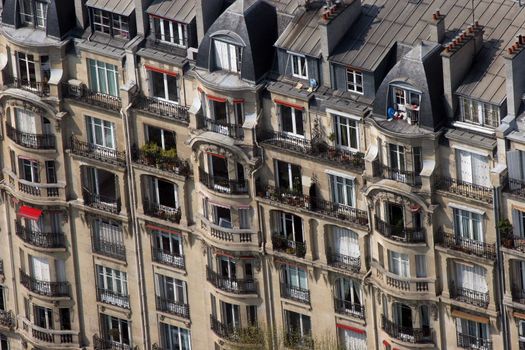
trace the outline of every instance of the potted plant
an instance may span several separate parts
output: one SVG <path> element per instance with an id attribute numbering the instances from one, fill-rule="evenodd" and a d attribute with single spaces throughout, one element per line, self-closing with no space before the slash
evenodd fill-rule
<path id="1" fill-rule="evenodd" d="M 152 165 L 156 163 L 161 151 L 161 148 L 155 143 L 150 142 L 145 144 L 141 147 L 141 150 L 148 165 Z"/>
<path id="2" fill-rule="evenodd" d="M 512 233 L 513 227 L 509 220 L 505 218 L 505 219 L 500 220 L 498 223 L 498 228 L 500 232 L 500 234 L 502 238 L 502 244 L 504 247 L 511 248 L 513 247 L 513 242 Z"/>

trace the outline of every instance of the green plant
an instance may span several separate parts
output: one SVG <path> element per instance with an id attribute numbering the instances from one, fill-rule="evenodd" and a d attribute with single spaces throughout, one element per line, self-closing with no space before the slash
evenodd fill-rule
<path id="1" fill-rule="evenodd" d="M 509 220 L 505 218 L 506 219 L 501 219 L 498 223 L 498 228 L 502 237 L 506 237 L 510 236 L 511 232 L 513 231 L 513 227 Z"/>
<path id="2" fill-rule="evenodd" d="M 328 139 L 332 142 L 334 142 L 336 137 L 335 133 L 333 132 L 328 135 Z"/>
<path id="3" fill-rule="evenodd" d="M 141 148 L 142 151 L 146 157 L 156 157 L 160 155 L 161 149 L 156 143 L 149 142 L 149 143 L 144 144 Z"/>
<path id="4" fill-rule="evenodd" d="M 162 150 L 161 150 L 160 154 L 163 158 L 170 159 L 176 159 L 177 157 L 177 150 L 174 148 L 170 148 L 172 149 Z"/>

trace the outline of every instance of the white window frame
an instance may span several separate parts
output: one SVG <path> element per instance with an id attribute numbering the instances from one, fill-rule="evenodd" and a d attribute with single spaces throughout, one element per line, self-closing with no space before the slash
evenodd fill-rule
<path id="1" fill-rule="evenodd" d="M 353 208 L 356 204 L 355 181 L 354 179 L 347 177 L 340 176 L 332 174 L 329 174 L 332 201 L 337 204 Z"/>
<path id="2" fill-rule="evenodd" d="M 166 74 L 168 73 L 154 72 L 161 75 L 162 75 L 162 80 L 164 88 L 163 90 L 164 96 L 153 96 L 157 99 L 168 102 L 176 104 L 179 104 L 179 100 L 178 81 L 176 77 L 172 75 Z M 170 94 L 170 91 L 168 81 L 169 77 L 170 78 L 175 80 L 175 86 L 176 84 L 175 90 L 176 100 L 172 100 L 169 98 Z M 150 71 L 151 83 L 152 84 L 154 84 L 153 80 L 154 80 L 153 76 L 154 76 Z M 152 85 L 151 87 L 152 95 L 154 91 L 153 86 Z"/>
<path id="3" fill-rule="evenodd" d="M 115 131 L 115 123 L 111 122 L 101 119 L 89 116 L 87 116 L 87 124 L 89 129 L 90 127 L 90 132 L 88 132 L 89 142 L 94 145 L 105 148 L 114 150 L 116 148 Z M 100 140 L 97 139 L 97 129 L 100 129 L 100 135 L 102 139 Z M 108 134 L 110 137 L 108 138 Z"/>
<path id="4" fill-rule="evenodd" d="M 156 204 L 162 209 L 168 211 L 179 208 L 178 191 L 178 186 L 175 184 L 163 179 L 159 179 L 156 177 L 151 177 L 152 181 L 151 181 L 153 188 L 153 193 L 155 196 L 155 204 Z M 160 204 L 160 199 L 162 195 L 163 194 L 159 192 L 159 181 L 165 182 L 172 185 L 173 187 L 174 197 L 175 203 L 175 207 L 171 208 Z"/>
<path id="5" fill-rule="evenodd" d="M 300 232 L 297 232 L 295 225 L 295 219 L 296 215 L 289 213 L 283 212 L 279 212 L 279 218 L 281 222 L 282 228 L 282 233 L 284 236 L 284 238 L 288 240 L 288 238 L 291 234 L 292 240 L 292 241 L 297 242 L 297 234 Z M 305 241 L 304 234 L 304 224 L 302 218 L 301 219 L 301 230 L 300 234 L 302 238 L 301 243 Z M 288 232 L 286 222 L 291 222 L 292 232 Z"/>
<path id="6" fill-rule="evenodd" d="M 18 78 L 30 85 L 32 83 L 36 83 L 36 74 L 37 76 L 36 63 L 35 58 L 33 54 L 27 54 L 23 52 L 16 51 L 18 67 L 18 73 L 19 77 Z M 30 65 L 33 65 L 33 70 L 35 73 L 34 81 L 29 74 L 30 70 Z M 24 71 L 28 74 L 24 77 L 22 75 L 22 64 L 25 69 Z"/>
<path id="7" fill-rule="evenodd" d="M 304 290 L 308 290 L 308 273 L 306 269 L 303 269 L 297 266 L 289 265 L 285 264 L 282 268 L 283 274 L 283 281 L 287 286 L 295 288 L 299 288 Z"/>
<path id="8" fill-rule="evenodd" d="M 294 137 L 304 139 L 305 137 L 304 123 L 305 119 L 305 114 L 303 110 L 299 110 L 292 107 L 278 104 L 278 108 L 280 109 L 279 113 L 281 121 L 281 131 L 286 134 Z M 283 108 L 290 108 L 290 115 L 292 127 L 292 131 L 287 131 L 283 130 L 284 122 L 283 117 L 284 119 L 284 114 L 282 111 Z M 296 111 L 300 111 L 302 121 L 300 122 L 297 120 Z M 298 134 L 298 125 L 302 123 L 303 134 Z"/>
<path id="9" fill-rule="evenodd" d="M 400 277 L 409 278 L 410 276 L 410 262 L 408 254 L 399 253 L 394 251 L 389 250 L 389 272 Z"/>
<path id="10" fill-rule="evenodd" d="M 89 81 L 90 85 L 90 89 L 100 93 L 108 95 L 117 97 L 119 93 L 119 75 L 118 70 L 116 65 L 111 64 L 96 60 L 92 59 L 88 59 L 88 71 L 90 79 Z M 114 86 L 116 90 L 113 95 L 110 90 L 110 86 Z M 104 79 L 105 86 L 106 92 L 103 87 L 104 87 L 101 83 L 102 79 Z M 92 72 L 92 68 L 94 68 L 95 76 L 93 76 Z M 102 76 L 100 75 L 102 70 Z"/>
<path id="11" fill-rule="evenodd" d="M 158 23 L 159 32 L 157 36 L 162 42 L 172 44 L 176 46 L 183 47 L 187 47 L 184 39 L 186 35 L 187 26 L 182 23 L 161 18 L 156 18 L 156 17 L 152 19 L 159 22 Z M 168 28 L 169 32 L 167 34 L 165 26 L 166 22 L 168 24 Z"/>
<path id="12" fill-rule="evenodd" d="M 364 301 L 363 299 L 362 288 L 361 283 L 353 279 L 346 277 L 340 277 L 336 279 L 335 294 L 336 298 L 340 300 L 345 302 L 345 307 L 348 301 L 351 305 L 363 305 Z M 350 300 L 346 300 L 345 291 L 347 285 L 350 292 Z M 357 301 L 355 295 L 357 294 L 358 296 Z"/>
<path id="13" fill-rule="evenodd" d="M 495 128 L 499 126 L 500 122 L 500 110 L 499 106 L 487 103 L 462 96 L 460 96 L 460 113 L 462 122 L 484 126 L 484 127 Z M 496 120 L 492 120 L 487 116 L 495 113 Z"/>
<path id="14" fill-rule="evenodd" d="M 166 347 L 166 349 L 177 350 L 192 350 L 191 341 L 191 331 L 187 329 L 179 327 L 166 323 L 160 322 L 161 326 L 160 328 L 162 341 L 162 346 Z M 175 332 L 177 336 L 177 341 L 173 342 L 172 336 Z M 187 339 L 187 344 L 184 343 L 184 339 Z M 185 333 L 185 335 L 182 334 Z"/>
<path id="15" fill-rule="evenodd" d="M 229 72 L 238 73 L 241 71 L 241 66 L 242 50 L 241 46 L 236 45 L 230 42 L 219 39 L 214 38 L 213 41 L 214 45 L 215 59 L 215 67 L 220 70 L 231 71 Z"/>
<path id="16" fill-rule="evenodd" d="M 398 112 L 406 112 L 406 105 L 409 104 L 412 99 L 412 94 L 417 95 L 418 99 L 418 106 L 422 105 L 421 104 L 421 97 L 422 93 L 405 85 L 399 84 L 391 84 L 393 105 Z M 396 92 L 401 92 L 404 94 L 397 95 Z"/>
<path id="17" fill-rule="evenodd" d="M 132 342 L 131 322 L 125 319 L 102 313 L 101 317 L 105 319 L 104 322 L 104 326 L 108 326 L 112 325 L 113 320 L 117 321 L 118 327 L 119 336 L 119 340 L 116 342 L 111 334 L 111 329 L 107 329 L 107 335 L 111 337 L 110 341 L 118 344 L 129 345 L 131 348 Z M 122 328 L 124 324 L 127 328 L 129 339 L 129 344 L 123 343 L 122 334 Z"/>
<path id="18" fill-rule="evenodd" d="M 107 34 L 111 34 L 111 23 L 112 21 L 111 14 L 108 12 L 100 9 L 92 8 L 93 22 L 93 26 L 95 31 Z M 104 20 L 108 20 L 105 24 Z"/>
<path id="19" fill-rule="evenodd" d="M 359 71 L 352 68 L 348 68 L 346 69 L 347 83 L 347 89 L 348 91 L 356 93 L 362 95 L 364 94 L 363 73 L 362 71 Z M 360 83 L 359 81 L 360 78 Z"/>
<path id="20" fill-rule="evenodd" d="M 484 242 L 484 234 L 483 215 L 481 214 L 458 208 L 453 208 L 454 222 L 454 229 L 457 237 L 458 237 L 476 242 Z M 474 237 L 477 232 L 478 237 Z"/>
<path id="21" fill-rule="evenodd" d="M 183 240 L 181 236 L 176 234 L 158 230 L 153 230 L 152 235 L 155 241 L 154 246 L 159 250 L 163 252 L 168 252 L 172 255 L 180 255 L 181 257 L 184 255 L 183 246 Z M 166 237 L 169 242 L 169 246 L 164 248 L 164 240 Z M 179 247 L 178 248 L 179 253 L 177 253 L 175 247 Z"/>
<path id="22" fill-rule="evenodd" d="M 360 145 L 360 135 L 359 122 L 357 119 L 343 116 L 338 114 L 333 114 L 334 118 L 335 128 L 336 126 L 337 147 L 343 149 L 349 150 L 354 152 L 359 151 Z M 348 144 L 344 144 L 341 130 L 343 130 L 346 129 L 347 141 Z M 352 131 L 355 132 L 355 147 L 352 147 Z"/>
<path id="23" fill-rule="evenodd" d="M 127 274 L 126 272 L 111 268 L 101 265 L 96 265 L 97 269 L 97 282 L 100 283 L 102 278 L 102 285 L 97 286 L 104 290 L 109 291 L 124 296 L 128 296 L 128 289 Z"/>
<path id="24" fill-rule="evenodd" d="M 118 14 L 112 13 L 111 16 L 111 24 L 112 36 L 121 38 L 128 39 L 130 38 L 129 25 L 129 18 Z"/>
<path id="25" fill-rule="evenodd" d="M 22 178 L 27 181 L 34 183 L 38 183 L 40 182 L 39 165 L 38 161 L 23 158 L 19 158 L 20 164 L 21 170 L 20 168 L 21 176 Z M 28 176 L 32 179 L 26 180 L 26 175 L 30 175 Z M 28 174 L 26 170 L 30 170 Z"/>
<path id="26" fill-rule="evenodd" d="M 36 13 L 35 11 L 36 23 L 36 27 L 41 29 L 45 29 L 46 28 L 47 16 L 47 12 L 48 4 L 44 2 L 40 1 L 35 1 Z"/>
<path id="27" fill-rule="evenodd" d="M 302 79 L 308 79 L 308 65 L 307 58 L 303 55 L 298 54 L 294 53 L 289 53 L 292 65 L 292 76 Z"/>
<path id="28" fill-rule="evenodd" d="M 187 304 L 188 300 L 186 286 L 186 282 L 173 277 L 167 276 L 157 273 L 155 274 L 156 290 L 156 296 L 160 297 L 172 302 L 179 304 Z M 173 293 L 169 293 L 170 285 Z"/>
<path id="29" fill-rule="evenodd" d="M 278 170 L 279 168 L 279 163 L 281 163 L 286 164 L 288 172 L 288 176 L 289 188 L 290 191 L 294 191 L 294 185 L 293 170 L 293 166 L 295 166 L 299 167 L 299 171 L 301 171 L 301 167 L 299 166 L 285 161 L 275 160 L 275 169 Z M 278 172 L 276 172 L 276 178 L 278 187 L 281 188 L 281 179 L 277 176 Z"/>
<path id="30" fill-rule="evenodd" d="M 405 171 L 406 167 L 406 148 L 402 145 L 394 144 L 390 143 L 389 146 L 389 150 L 388 154 L 389 158 L 389 166 L 394 170 L 401 171 Z M 394 168 L 393 163 L 392 154 L 396 155 L 395 156 L 395 160 L 397 164 L 397 168 Z"/>

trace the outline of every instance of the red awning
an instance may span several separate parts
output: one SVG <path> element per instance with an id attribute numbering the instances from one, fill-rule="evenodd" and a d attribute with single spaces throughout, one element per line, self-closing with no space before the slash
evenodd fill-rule
<path id="1" fill-rule="evenodd" d="M 277 104 L 282 105 L 293 108 L 299 110 L 304 110 L 304 107 L 300 105 L 291 103 L 283 100 L 276 99 L 273 101 Z"/>
<path id="2" fill-rule="evenodd" d="M 336 326 L 338 328 L 339 328 L 351 331 L 355 333 L 362 334 L 366 334 L 366 331 L 362 329 L 361 329 L 346 325 L 337 323 Z"/>
<path id="3" fill-rule="evenodd" d="M 207 95 L 207 98 L 212 101 L 221 103 L 225 103 L 227 100 L 226 98 L 214 96 L 212 95 Z"/>
<path id="4" fill-rule="evenodd" d="M 42 214 L 42 210 L 23 205 L 19 208 L 18 215 L 19 216 L 29 219 L 34 220 L 38 220 Z"/>
<path id="5" fill-rule="evenodd" d="M 159 73 L 161 73 L 176 77 L 177 75 L 177 73 L 172 71 L 167 70 L 152 66 L 148 65 L 145 65 L 145 67 L 147 70 Z"/>

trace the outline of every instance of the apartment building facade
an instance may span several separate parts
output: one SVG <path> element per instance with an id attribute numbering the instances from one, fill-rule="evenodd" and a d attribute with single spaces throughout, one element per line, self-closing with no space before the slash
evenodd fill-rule
<path id="1" fill-rule="evenodd" d="M 0 45 L 1 164 L 0 229 L 0 349 L 301 349 L 525 349 L 525 128 L 523 121 L 525 10 L 512 0 L 464 2 L 449 0 L 420 1 L 354 0 L 335 1 L 263 0 L 3 0 Z"/>

